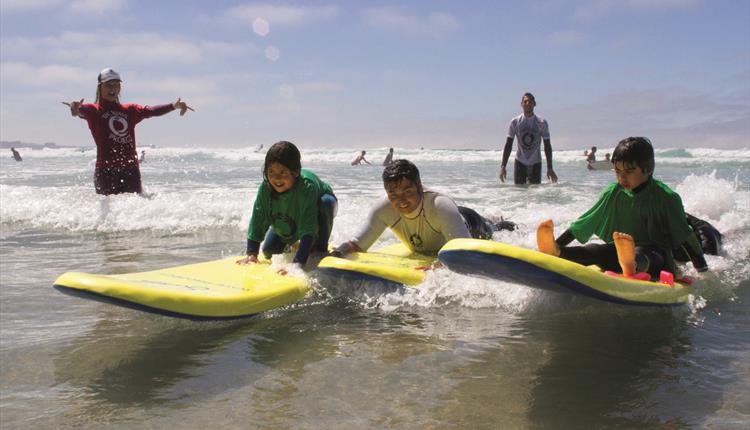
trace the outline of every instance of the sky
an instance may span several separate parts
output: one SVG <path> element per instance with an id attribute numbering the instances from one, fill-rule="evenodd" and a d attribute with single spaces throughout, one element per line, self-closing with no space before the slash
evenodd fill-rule
<path id="1" fill-rule="evenodd" d="M 383 1 L 351 1 L 257 2 L 182 0 L 0 0 L 0 140 L 81 146 L 94 144 L 85 121 L 72 117 L 61 101 L 94 101 L 97 75 L 102 68 L 112 67 L 123 76 L 121 102 L 155 105 L 182 99 L 197 110 L 182 117 L 175 113 L 141 122 L 137 128 L 137 144 L 158 146 L 244 148 L 288 139 L 302 147 L 358 149 L 400 147 L 500 149 L 504 144 L 510 119 L 521 113 L 520 99 L 527 90 L 537 96 L 536 114 L 548 120 L 553 149 L 612 147 L 625 136 L 648 136 L 657 147 L 749 148 L 750 144 L 750 0 L 695 0 Z"/>

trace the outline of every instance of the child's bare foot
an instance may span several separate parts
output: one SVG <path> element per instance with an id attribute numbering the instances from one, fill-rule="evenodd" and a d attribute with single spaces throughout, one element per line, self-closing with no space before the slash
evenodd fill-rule
<path id="1" fill-rule="evenodd" d="M 630 277 L 634 275 L 636 270 L 635 253 L 635 248 L 632 236 L 625 233 L 618 232 L 614 232 L 613 236 L 619 263 L 625 276 Z"/>
<path id="2" fill-rule="evenodd" d="M 539 224 L 537 231 L 537 242 L 538 250 L 543 253 L 555 256 L 560 256 L 560 250 L 554 238 L 554 225 L 552 220 L 548 220 Z"/>

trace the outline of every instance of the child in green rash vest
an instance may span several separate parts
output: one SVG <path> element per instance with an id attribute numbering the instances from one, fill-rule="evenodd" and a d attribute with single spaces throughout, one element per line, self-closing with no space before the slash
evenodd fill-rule
<path id="1" fill-rule="evenodd" d="M 687 221 L 680 196 L 666 185 L 652 177 L 654 169 L 654 152 L 650 141 L 643 137 L 630 137 L 619 142 L 611 157 L 615 168 L 616 181 L 605 188 L 594 206 L 572 223 L 566 231 L 554 240 L 552 219 L 541 223 L 537 231 L 538 248 L 542 252 L 587 265 L 595 264 L 603 269 L 622 273 L 626 276 L 632 276 L 639 272 L 646 272 L 653 278 L 659 278 L 661 269 L 676 274 L 676 265 L 672 249 L 680 249 L 685 251 L 697 271 L 702 272 L 708 269 L 700 243 Z M 605 244 L 588 244 L 584 246 L 566 246 L 574 239 L 585 244 L 593 235 L 599 237 Z"/>
<path id="2" fill-rule="evenodd" d="M 295 243 L 299 243 L 293 262 L 301 266 L 305 264 L 312 251 L 326 252 L 337 208 L 337 200 L 330 185 L 318 178 L 314 173 L 301 168 L 301 156 L 296 146 L 290 142 L 280 141 L 271 146 L 266 154 L 263 172 L 264 180 L 258 189 L 248 230 L 246 257 L 237 261 L 238 264 L 257 263 L 261 240 L 263 241 L 262 253 L 268 258 L 273 254 L 281 253 Z M 278 273 L 287 274 L 286 270 L 282 269 Z"/>

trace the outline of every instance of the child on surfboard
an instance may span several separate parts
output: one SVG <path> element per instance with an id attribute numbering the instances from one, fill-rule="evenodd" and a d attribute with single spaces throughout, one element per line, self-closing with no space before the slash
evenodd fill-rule
<path id="1" fill-rule="evenodd" d="M 493 231 L 503 229 L 514 230 L 515 224 L 506 220 L 494 225 L 471 209 L 457 206 L 452 199 L 442 194 L 424 189 L 421 182 L 419 171 L 415 165 L 406 159 L 395 160 L 383 169 L 382 178 L 387 197 L 375 205 L 369 213 L 366 224 L 353 239 L 340 245 L 331 255 L 339 257 L 349 253 L 366 251 L 380 236 L 389 227 L 403 244 L 413 251 L 423 253 L 435 253 L 448 241 L 455 238 L 475 238 L 490 239 Z M 426 266 L 419 269 L 431 268 Z"/>
<path id="2" fill-rule="evenodd" d="M 96 99 L 95 104 L 84 104 L 84 100 L 68 102 L 61 102 L 70 108 L 71 115 L 86 120 L 97 147 L 97 157 L 94 177 L 96 193 L 104 195 L 127 193 L 143 194 L 135 136 L 135 127 L 142 119 L 164 115 L 179 108 L 181 116 L 193 109 L 179 98 L 173 103 L 154 106 L 143 106 L 136 104 L 121 104 L 119 99 L 122 79 L 118 73 L 110 68 L 105 68 L 98 76 Z"/>
<path id="3" fill-rule="evenodd" d="M 595 264 L 605 270 L 622 273 L 626 277 L 636 277 L 640 279 L 659 279 L 662 269 L 676 275 L 676 266 L 673 249 L 683 249 L 697 271 L 702 272 L 708 270 L 701 245 L 692 229 L 688 224 L 680 196 L 663 183 L 653 178 L 654 164 L 654 152 L 650 141 L 643 137 L 629 137 L 619 142 L 612 155 L 612 159 L 615 169 L 616 181 L 605 188 L 594 206 L 572 223 L 564 233 L 555 240 L 552 220 L 543 221 L 537 228 L 537 242 L 539 251 L 585 265 Z M 566 246 L 575 239 L 584 244 L 594 235 L 599 237 L 605 244 L 588 244 L 584 246 Z"/>
<path id="4" fill-rule="evenodd" d="M 273 254 L 281 253 L 298 242 L 298 247 L 293 260 L 294 265 L 304 266 L 311 252 L 315 251 L 326 252 L 337 208 L 337 200 L 330 185 L 323 181 L 311 171 L 301 168 L 301 156 L 297 147 L 289 141 L 280 141 L 270 147 L 266 155 L 263 170 L 263 181 L 259 187 L 254 204 L 247 235 L 246 257 L 237 261 L 238 264 L 257 263 L 259 251 L 268 259 Z M 278 273 L 284 275 L 288 272 L 281 268 Z"/>

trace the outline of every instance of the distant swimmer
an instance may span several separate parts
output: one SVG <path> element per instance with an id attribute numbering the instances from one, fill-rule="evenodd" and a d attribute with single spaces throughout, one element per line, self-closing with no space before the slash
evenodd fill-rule
<path id="1" fill-rule="evenodd" d="M 557 182 L 557 178 L 552 165 L 552 151 L 549 128 L 546 120 L 535 115 L 534 110 L 536 104 L 535 97 L 530 93 L 525 93 L 522 98 L 521 105 L 524 112 L 511 120 L 503 153 L 499 176 L 500 180 L 504 183 L 507 176 L 506 168 L 512 149 L 514 138 L 519 139 L 514 164 L 514 181 L 515 185 L 526 184 L 540 184 L 542 164 L 541 155 L 541 143 L 544 142 L 544 148 L 547 170 L 547 176 L 552 183 Z"/>
<path id="2" fill-rule="evenodd" d="M 394 149 L 390 147 L 389 152 L 383 162 L 383 166 L 387 166 L 393 162 Z"/>
<path id="3" fill-rule="evenodd" d="M 20 154 L 15 148 L 11 147 L 12 155 L 15 160 L 15 161 L 19 162 L 22 161 L 22 158 Z"/>
<path id="4" fill-rule="evenodd" d="M 136 146 L 135 127 L 143 119 L 163 115 L 178 109 L 182 117 L 188 110 L 195 111 L 179 98 L 175 102 L 156 106 L 143 106 L 136 104 L 121 104 L 119 98 L 122 80 L 119 74 L 110 67 L 99 72 L 95 104 L 84 104 L 84 100 L 68 102 L 61 102 L 70 108 L 71 115 L 86 120 L 97 147 L 97 157 L 94 177 L 96 193 L 106 195 L 125 193 L 143 193 Z"/>
<path id="5" fill-rule="evenodd" d="M 597 147 L 593 145 L 591 149 L 586 156 L 587 162 L 594 162 L 596 161 L 596 157 Z"/>
<path id="6" fill-rule="evenodd" d="M 143 163 L 145 160 L 145 150 L 142 150 L 141 153 L 139 160 L 139 163 Z"/>
<path id="7" fill-rule="evenodd" d="M 254 152 L 259 152 L 263 149 L 264 145 L 264 144 L 261 143 L 255 150 Z"/>
<path id="8" fill-rule="evenodd" d="M 360 155 L 357 156 L 351 163 L 352 166 L 357 165 L 359 165 L 363 163 L 371 164 L 370 162 L 365 159 L 365 157 L 366 151 L 362 150 Z"/>
<path id="9" fill-rule="evenodd" d="M 606 153 L 605 156 L 605 160 L 607 161 L 611 161 L 610 158 L 611 157 L 610 153 Z"/>

